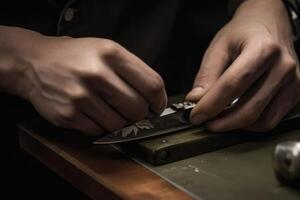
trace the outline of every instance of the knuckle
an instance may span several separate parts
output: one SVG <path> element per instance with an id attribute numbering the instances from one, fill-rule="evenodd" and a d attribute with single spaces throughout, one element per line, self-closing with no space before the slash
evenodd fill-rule
<path id="1" fill-rule="evenodd" d="M 277 76 L 279 80 L 284 81 L 288 80 L 286 79 L 290 79 L 292 80 L 297 74 L 297 62 L 289 55 L 283 55 L 281 61 L 277 67 L 276 71 L 276 76 Z"/>
<path id="2" fill-rule="evenodd" d="M 71 103 L 76 104 L 84 102 L 86 102 L 86 101 L 89 97 L 88 93 L 84 88 L 78 87 L 74 87 L 68 91 L 69 95 L 69 96 Z"/>
<path id="3" fill-rule="evenodd" d="M 268 39 L 266 40 L 262 43 L 261 50 L 261 55 L 265 58 L 269 58 L 269 57 L 274 55 L 280 53 L 281 49 L 281 45 L 276 42 L 270 39 Z"/>
<path id="4" fill-rule="evenodd" d="M 85 67 L 85 68 L 80 70 L 78 73 L 80 78 L 84 79 L 83 80 L 87 79 L 96 78 L 100 77 L 101 78 L 105 77 L 106 71 L 105 66 L 102 65 L 97 63 L 98 64 L 92 65 L 88 66 L 90 67 Z"/>
<path id="5" fill-rule="evenodd" d="M 109 60 L 117 58 L 120 56 L 120 45 L 113 41 L 108 39 L 103 39 L 101 45 L 103 59 L 104 57 L 107 60 Z"/>
<path id="6" fill-rule="evenodd" d="M 243 92 L 242 84 L 241 83 L 242 81 L 241 76 L 237 75 L 233 77 L 229 80 L 225 81 L 224 86 L 224 90 L 227 91 L 235 96 L 237 96 Z"/>
<path id="7" fill-rule="evenodd" d="M 161 77 L 157 74 L 155 74 L 151 79 L 149 82 L 148 87 L 148 92 L 150 96 L 156 96 L 162 93 L 163 91 L 164 93 L 164 83 Z"/>
<path id="8" fill-rule="evenodd" d="M 56 121 L 62 125 L 67 124 L 70 122 L 74 122 L 76 118 L 77 114 L 76 110 L 74 110 L 76 109 L 72 107 L 70 108 L 64 108 L 58 111 L 56 118 Z"/>
<path id="9" fill-rule="evenodd" d="M 86 71 L 81 77 L 86 83 L 90 83 L 87 85 L 92 86 L 91 84 L 97 83 L 98 84 L 104 85 L 110 82 L 110 77 L 112 77 L 108 75 L 108 69 L 104 66 L 98 66 L 94 68 Z"/>
<path id="10" fill-rule="evenodd" d="M 105 65 L 100 62 L 96 61 L 95 62 L 91 61 L 85 64 L 82 64 L 82 66 L 76 67 L 73 68 L 74 78 L 75 78 L 80 81 L 82 81 L 86 83 L 86 81 L 91 81 L 99 79 L 105 78 L 107 74 L 107 69 Z"/>
<path id="11" fill-rule="evenodd" d="M 297 63 L 292 57 L 288 55 L 289 56 L 284 56 L 282 63 L 282 64 L 284 71 L 285 72 L 289 74 L 295 72 L 296 72 L 297 64 Z"/>

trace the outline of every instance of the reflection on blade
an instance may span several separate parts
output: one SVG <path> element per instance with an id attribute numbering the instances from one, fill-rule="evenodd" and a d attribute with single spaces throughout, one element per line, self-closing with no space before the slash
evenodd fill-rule
<path id="1" fill-rule="evenodd" d="M 151 119 L 146 119 L 124 128 L 120 130 L 116 131 L 101 138 L 94 142 L 94 144 L 110 144 L 123 142 L 127 142 L 131 141 L 160 135 L 174 132 L 192 127 L 193 125 L 189 122 L 188 117 L 190 110 L 195 106 L 190 104 L 185 104 L 186 107 L 176 111 L 176 108 L 168 108 L 158 117 Z"/>
<path id="2" fill-rule="evenodd" d="M 171 108 L 166 108 L 160 115 L 161 117 L 167 115 L 177 112 L 173 109 Z"/>

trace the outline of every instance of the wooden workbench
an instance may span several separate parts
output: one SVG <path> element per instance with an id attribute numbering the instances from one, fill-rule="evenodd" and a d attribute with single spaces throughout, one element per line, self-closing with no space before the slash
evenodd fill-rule
<path id="1" fill-rule="evenodd" d="M 33 129 L 32 127 L 22 125 L 19 129 L 19 137 L 20 145 L 23 149 L 70 183 L 75 187 L 88 196 L 93 199 L 151 199 L 155 200 L 186 199 L 192 199 L 187 195 L 142 166 L 136 163 L 111 146 L 96 146 L 85 140 L 79 137 L 64 139 L 64 137 L 57 137 L 54 132 L 49 131 L 45 134 L 41 134 L 40 129 Z"/>

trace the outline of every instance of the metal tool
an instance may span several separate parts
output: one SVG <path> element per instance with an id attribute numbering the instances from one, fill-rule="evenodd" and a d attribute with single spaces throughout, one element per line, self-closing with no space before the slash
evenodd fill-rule
<path id="1" fill-rule="evenodd" d="M 300 141 L 287 141 L 289 142 L 284 142 L 277 145 L 274 152 L 274 158 L 273 160 L 274 164 L 274 168 L 275 174 L 278 180 L 279 181 L 283 184 L 287 185 L 300 186 Z"/>
<path id="2" fill-rule="evenodd" d="M 108 134 L 101 138 L 95 141 L 94 144 L 111 144 L 125 142 L 152 137 L 155 136 L 166 134 L 177 131 L 189 128 L 194 126 L 189 121 L 189 114 L 191 110 L 196 104 L 192 102 L 182 102 L 173 104 L 169 107 L 164 110 L 161 115 L 157 116 L 151 116 L 145 119 L 134 124 L 121 129 L 109 134 Z"/>

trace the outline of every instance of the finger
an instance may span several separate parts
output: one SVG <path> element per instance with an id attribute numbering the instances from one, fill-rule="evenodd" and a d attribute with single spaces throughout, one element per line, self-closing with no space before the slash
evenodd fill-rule
<path id="1" fill-rule="evenodd" d="M 233 106 L 233 108 L 228 110 L 225 114 L 211 121 L 207 125 L 208 129 L 215 132 L 226 131 L 243 128 L 247 127 L 255 122 L 263 112 L 268 105 L 279 90 L 288 79 L 289 81 L 289 73 L 282 73 L 281 66 L 277 66 L 267 73 L 262 79 L 257 82 L 255 86 L 249 89 L 240 99 L 237 104 Z"/>
<path id="2" fill-rule="evenodd" d="M 119 129 L 123 127 L 127 124 L 127 121 L 110 106 L 99 97 L 94 95 L 92 96 L 93 97 L 83 101 L 79 104 L 81 104 L 80 108 L 83 113 L 98 124 L 100 124 L 107 132 L 111 132 L 115 130 Z"/>
<path id="3" fill-rule="evenodd" d="M 228 52 L 227 44 L 223 44 L 219 45 L 213 45 L 210 47 L 208 49 L 205 53 L 199 70 L 195 78 L 193 88 L 186 96 L 186 100 L 193 101 L 199 101 L 199 100 L 211 87 L 217 80 L 225 70 L 228 67 L 230 60 Z"/>
<path id="4" fill-rule="evenodd" d="M 110 69 L 105 67 L 103 67 L 102 71 L 97 76 L 93 78 L 89 78 L 88 81 L 89 86 L 93 87 L 93 91 L 90 92 L 93 93 L 104 101 L 108 105 L 112 108 L 121 116 L 129 122 L 135 122 L 145 118 L 145 117 L 149 111 L 149 106 L 147 101 L 133 88 L 129 85 Z M 119 119 L 118 127 L 122 125 L 120 118 Z M 108 128 L 113 126 L 111 124 Z M 115 118 L 118 115 L 114 115 Z M 107 112 L 108 108 L 105 109 Z"/>
<path id="5" fill-rule="evenodd" d="M 121 46 L 117 47 L 122 50 L 117 52 L 117 56 L 106 55 L 104 59 L 108 62 L 108 65 L 111 65 L 113 70 L 126 82 L 133 88 L 138 91 L 138 93 L 146 99 L 149 103 L 151 110 L 158 113 L 162 112 L 166 106 L 167 102 L 167 97 L 165 89 L 163 80 L 157 73 L 141 60 L 137 57 L 122 47 Z"/>
<path id="6" fill-rule="evenodd" d="M 274 56 L 276 52 L 272 50 L 273 51 L 262 51 L 252 45 L 248 45 L 239 56 L 224 73 L 217 81 L 214 85 L 200 100 L 197 104 L 195 108 L 191 112 L 191 121 L 195 124 L 199 124 L 218 115 L 220 113 L 237 98 L 241 96 L 269 67 L 272 63 L 270 58 Z"/>
<path id="7" fill-rule="evenodd" d="M 267 107 L 262 114 L 255 123 L 245 129 L 249 131 L 262 132 L 271 130 L 276 127 L 279 123 L 294 106 L 298 103 L 299 99 L 299 84 L 295 79 L 294 81 L 288 82 L 279 92 L 271 103 Z"/>
<path id="8" fill-rule="evenodd" d="M 85 135 L 90 136 L 100 136 L 104 134 L 105 132 L 103 128 L 98 124 L 97 124 L 92 120 L 83 114 L 79 113 L 76 113 L 72 119 L 73 120 L 67 119 L 69 120 L 64 120 L 60 121 L 59 126 L 60 127 L 64 128 L 73 129 L 79 131 Z"/>

